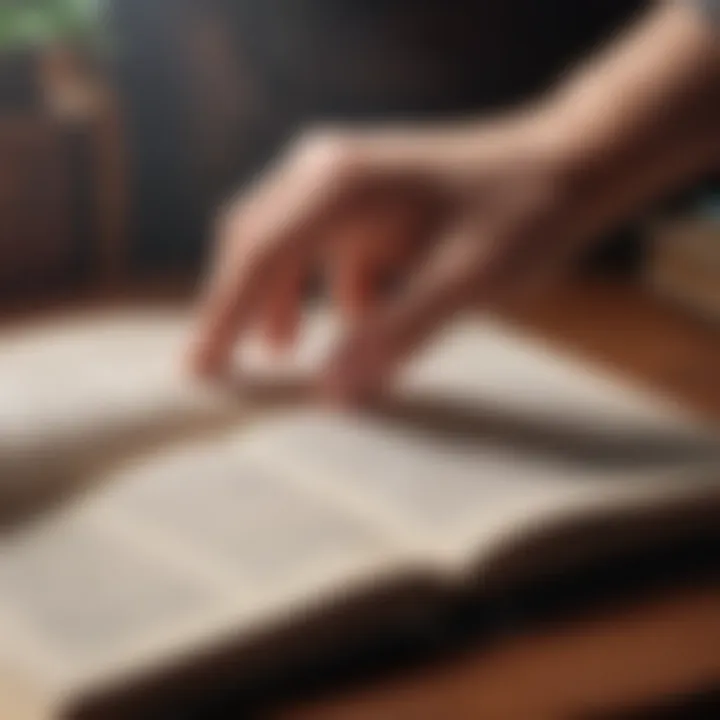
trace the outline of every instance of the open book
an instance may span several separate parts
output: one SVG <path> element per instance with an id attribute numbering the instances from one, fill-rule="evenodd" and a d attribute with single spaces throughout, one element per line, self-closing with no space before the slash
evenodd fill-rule
<path id="1" fill-rule="evenodd" d="M 286 366 L 272 366 L 251 347 L 240 360 L 269 381 L 262 393 L 256 384 L 197 387 L 176 367 L 187 329 L 184 315 L 160 309 L 77 317 L 6 333 L 0 341 L 0 637 L 0 717 L 7 720 L 58 717 L 137 717 L 163 694 L 205 689 L 220 672 L 241 678 L 255 671 L 341 648 L 361 634 L 376 633 L 434 612 L 458 593 L 493 592 L 533 576 L 563 572 L 593 558 L 685 532 L 720 526 L 720 456 L 713 431 L 664 399 L 657 399 L 559 353 L 556 349 L 496 322 L 461 321 L 414 362 L 396 395 L 363 414 L 341 414 L 304 404 L 294 380 L 321 357 L 334 332 L 332 321 L 318 317 L 305 335 L 305 344 Z"/>

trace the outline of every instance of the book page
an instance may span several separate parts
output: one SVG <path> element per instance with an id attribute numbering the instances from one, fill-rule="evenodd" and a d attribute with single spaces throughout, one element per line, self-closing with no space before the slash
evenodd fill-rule
<path id="1" fill-rule="evenodd" d="M 181 372 L 180 362 L 186 337 L 187 317 L 181 312 L 144 310 L 81 316 L 5 334 L 0 343 L 0 492 L 2 511 L 8 510 L 13 494 L 83 483 L 37 519 L 6 529 L 0 539 L 0 626 L 12 629 L 0 653 L 0 666 L 42 675 L 61 687 L 100 674 L 139 667 L 139 658 L 152 659 L 160 648 L 206 642 L 210 633 L 255 629 L 339 591 L 409 572 L 406 544 L 363 513 L 324 496 L 241 453 L 236 438 L 252 409 L 273 403 L 278 389 L 292 384 L 319 359 L 333 332 L 331 322 L 314 323 L 296 353 L 275 362 L 256 344 L 243 348 L 242 363 L 250 379 L 238 394 L 233 387 L 197 388 Z"/>
<path id="2" fill-rule="evenodd" d="M 80 659 L 94 655 L 108 645 L 124 642 L 124 638 L 153 630 L 157 625 L 207 608 L 213 601 L 213 589 L 197 583 L 194 578 L 125 543 L 122 539 L 80 520 L 66 518 L 37 528 L 31 533 L 5 543 L 0 558 L 0 605 L 4 617 L 12 617 L 15 628 L 15 643 L 3 647 L 4 655 L 20 651 L 46 671 L 63 672 L 63 665 L 72 666 Z"/>
<path id="3" fill-rule="evenodd" d="M 236 397 L 223 396 L 190 380 L 182 371 L 181 360 L 187 322 L 182 314 L 170 311 L 150 310 L 65 319 L 5 336 L 0 343 L 0 515 L 12 517 L 16 501 L 32 503 L 45 493 L 52 499 L 57 491 L 65 490 L 121 458 L 194 433 L 212 429 L 242 416 L 242 406 Z"/>
<path id="4" fill-rule="evenodd" d="M 33 672 L 41 672 L 63 684 L 81 684 L 139 670 L 146 663 L 167 661 L 168 650 L 187 655 L 232 633 L 238 639 L 340 597 L 414 572 L 410 552 L 401 537 L 385 530 L 359 510 L 317 492 L 309 485 L 289 478 L 244 453 L 237 433 L 202 441 L 127 465 L 71 510 L 4 539 L 0 552 L 0 621 L 10 619 L 16 639 L 1 652 L 18 662 L 22 657 Z"/>
<path id="5" fill-rule="evenodd" d="M 31 511 L 44 492 L 52 501 L 57 490 L 70 488 L 136 454 L 232 425 L 236 426 L 251 417 L 251 410 L 293 401 L 299 386 L 297 377 L 317 364 L 336 329 L 327 316 L 310 323 L 299 347 L 285 358 L 272 358 L 259 342 L 246 343 L 238 353 L 237 362 L 243 366 L 236 383 L 232 376 L 219 387 L 192 379 L 182 366 L 191 320 L 184 310 L 150 306 L 142 310 L 83 313 L 15 329 L 0 335 L 0 522 L 16 513 L 15 507 L 26 499 Z"/>
<path id="6" fill-rule="evenodd" d="M 643 438 L 656 447 L 664 441 L 714 443 L 717 439 L 717 428 L 710 428 L 708 419 L 699 419 L 675 400 L 639 386 L 615 370 L 606 367 L 591 358 L 573 355 L 568 349 L 493 318 L 478 319 L 468 318 L 454 324 L 425 352 L 419 355 L 408 369 L 403 380 L 404 389 L 413 395 L 436 399 L 455 408 L 468 407 L 481 413 L 542 425 L 581 436 L 584 430 L 593 441 L 597 438 L 624 442 L 627 447 L 644 446 Z"/>
<path id="7" fill-rule="evenodd" d="M 415 364 L 405 382 L 403 393 L 371 412 L 357 415 L 315 411 L 287 417 L 249 433 L 247 450 L 285 467 L 286 473 L 298 468 L 345 487 L 348 493 L 362 498 L 390 523 L 395 521 L 441 559 L 465 562 L 480 547 L 524 532 L 531 524 L 607 506 L 664 500 L 676 493 L 712 497 L 720 492 L 720 448 L 713 430 L 701 425 L 668 402 L 647 395 L 621 381 L 549 350 L 546 346 L 493 322 L 459 325 Z"/>
<path id="8" fill-rule="evenodd" d="M 689 493 L 715 492 L 717 485 L 686 474 L 689 467 L 718 467 L 715 437 L 673 407 L 558 356 L 528 338 L 491 323 L 457 327 L 412 366 L 398 395 L 363 415 L 300 408 L 241 430 L 232 418 L 203 439 L 200 422 L 186 435 L 158 445 L 150 457 L 123 443 L 109 473 L 96 473 L 96 486 L 57 515 L 2 538 L 0 549 L 0 625 L 13 627 L 13 640 L 0 654 L 0 662 L 24 662 L 55 677 L 79 682 L 166 660 L 169 647 L 181 654 L 215 642 L 234 627 L 239 637 L 332 601 L 337 595 L 466 564 L 478 555 L 563 513 L 601 505 L 610 498 L 628 502 L 636 495 L 650 497 L 682 487 Z M 126 323 L 83 325 L 75 335 L 62 333 L 41 353 L 39 343 L 3 343 L 0 384 L 12 410 L 0 411 L 0 424 L 16 442 L 2 445 L 0 467 L 14 467 L 18 446 L 30 460 L 46 448 L 47 468 L 73 468 L 89 447 L 105 448 L 106 428 L 124 427 L 145 437 L 165 428 L 172 418 L 204 417 L 167 370 L 169 353 L 175 358 L 184 323 L 159 317 L 144 324 L 133 317 Z M 269 378 L 288 377 L 313 365 L 332 336 L 332 326 L 321 319 L 298 355 Z M 267 372 L 266 358 L 250 353 L 249 366 Z"/>

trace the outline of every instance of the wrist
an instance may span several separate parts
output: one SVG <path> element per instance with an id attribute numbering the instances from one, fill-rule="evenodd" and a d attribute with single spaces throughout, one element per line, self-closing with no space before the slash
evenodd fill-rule
<path id="1" fill-rule="evenodd" d="M 540 142 L 578 192 L 610 194 L 632 207 L 691 181 L 718 167 L 720 155 L 720 51 L 716 36 L 708 31 L 685 6 L 672 4 L 659 8 L 629 33 L 626 39 L 612 48 L 608 56 L 580 70 L 545 99 L 536 113 Z"/>

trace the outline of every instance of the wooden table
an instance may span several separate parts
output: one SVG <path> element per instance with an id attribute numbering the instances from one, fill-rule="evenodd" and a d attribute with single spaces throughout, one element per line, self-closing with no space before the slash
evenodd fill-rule
<path id="1" fill-rule="evenodd" d="M 696 692 L 720 683 L 720 584 L 709 580 L 701 585 L 656 593 L 642 599 L 625 599 L 619 606 L 596 609 L 583 616 L 472 650 L 468 653 L 401 674 L 396 678 L 335 695 L 331 692 L 317 701 L 277 713 L 287 720 L 558 720 L 562 718 L 617 717 L 618 709 L 666 702 L 671 695 Z M 542 333 L 585 356 L 621 369 L 642 383 L 676 396 L 701 413 L 720 419 L 720 328 L 703 325 L 649 298 L 635 288 L 585 283 L 562 286 L 542 297 L 529 299 L 504 312 L 510 319 Z M 687 709 L 676 717 L 720 717 L 720 712 L 703 716 Z"/>

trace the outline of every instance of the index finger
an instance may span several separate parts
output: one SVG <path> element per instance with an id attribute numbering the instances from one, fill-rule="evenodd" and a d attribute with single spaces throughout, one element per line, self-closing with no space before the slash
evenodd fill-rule
<path id="1" fill-rule="evenodd" d="M 232 213 L 220 229 L 219 252 L 201 303 L 199 328 L 190 360 L 195 371 L 204 374 L 216 374 L 226 364 L 235 344 L 253 323 L 261 309 L 268 293 L 285 292 L 276 279 L 295 275 L 287 270 L 307 268 L 321 236 L 318 226 L 324 219 L 345 188 L 333 165 L 300 165 L 282 170 Z"/>

